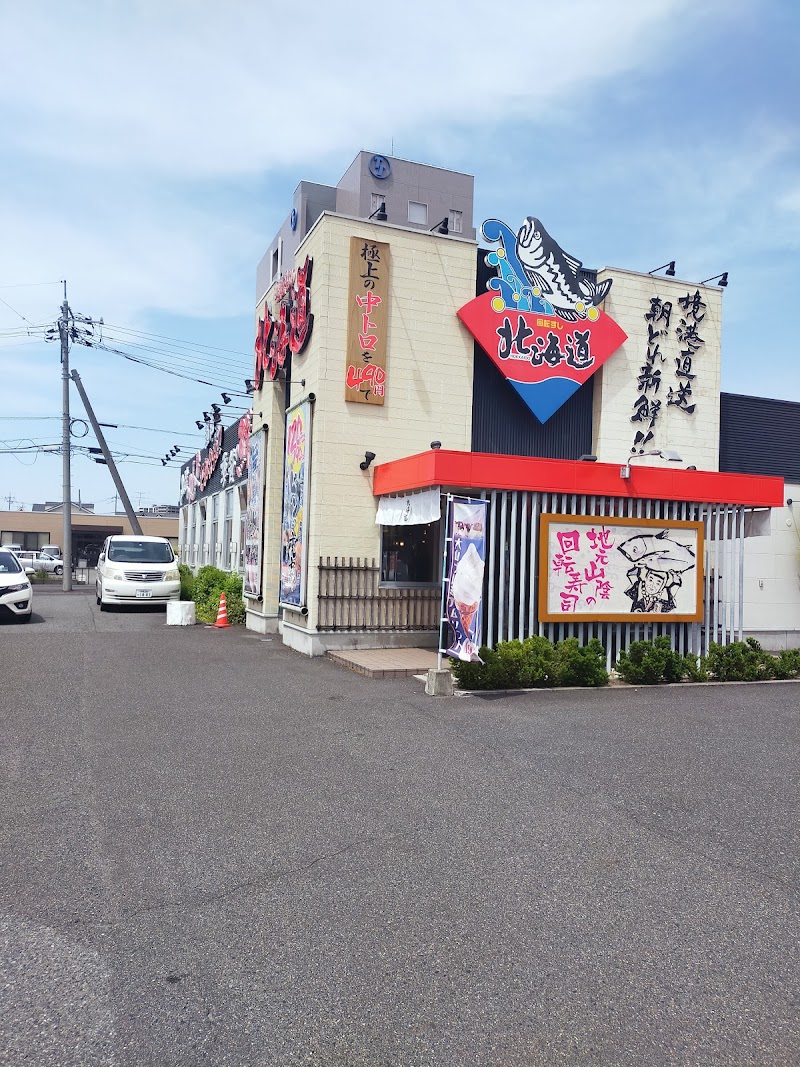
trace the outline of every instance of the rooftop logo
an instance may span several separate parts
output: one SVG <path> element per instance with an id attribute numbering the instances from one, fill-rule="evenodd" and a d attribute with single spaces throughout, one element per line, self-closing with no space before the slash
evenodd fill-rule
<path id="1" fill-rule="evenodd" d="M 460 308 L 457 315 L 541 423 L 547 421 L 594 372 L 618 349 L 628 335 L 599 307 L 612 287 L 611 279 L 598 283 L 582 276 L 581 262 L 561 249 L 536 217 L 528 217 L 516 233 L 500 220 L 487 220 L 481 229 L 485 239 L 499 245 L 485 257 L 488 265 L 497 268 L 498 274 L 488 282 L 488 291 Z"/>

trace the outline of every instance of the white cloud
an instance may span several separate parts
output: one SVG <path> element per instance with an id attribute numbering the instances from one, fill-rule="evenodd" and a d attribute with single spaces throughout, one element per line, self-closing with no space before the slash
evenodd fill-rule
<path id="1" fill-rule="evenodd" d="M 652 0 L 636 5 L 627 0 L 582 0 L 546 6 L 526 0 L 495 5 L 476 0 L 446 0 L 434 5 L 412 0 L 389 15 L 376 7 L 311 0 L 300 6 L 235 1 L 221 5 L 183 0 L 140 0 L 129 4 L 18 4 L 4 13 L 6 41 L 22 44 L 8 49 L 0 66 L 0 94 L 16 146 L 41 157 L 188 177 L 253 174 L 331 152 L 423 128 L 434 134 L 437 123 L 453 121 L 492 122 L 518 115 L 536 122 L 577 92 L 647 65 L 664 52 L 674 31 L 703 19 L 717 5 L 709 0 Z M 585 122 L 595 122 L 600 112 L 587 95 Z"/>

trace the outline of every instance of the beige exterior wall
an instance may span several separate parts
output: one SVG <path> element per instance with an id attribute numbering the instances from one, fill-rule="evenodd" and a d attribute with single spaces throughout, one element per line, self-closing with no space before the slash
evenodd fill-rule
<path id="1" fill-rule="evenodd" d="M 328 214 L 322 216 L 298 249 L 295 266 L 308 255 L 313 259 L 311 310 L 314 316 L 313 332 L 305 352 L 293 359 L 291 404 L 314 392 L 312 423 L 307 592 L 308 618 L 289 610 L 284 615 L 289 624 L 313 631 L 316 627 L 320 556 L 350 556 L 379 560 L 380 530 L 375 523 L 376 503 L 372 493 L 372 469 L 365 472 L 358 467 L 367 450 L 376 453 L 375 465 L 428 449 L 433 439 L 441 440 L 445 448 L 468 451 L 471 445 L 473 341 L 454 312 L 475 296 L 476 251 L 474 242 Z M 388 324 L 386 396 L 384 406 L 345 402 L 345 379 L 350 237 L 389 242 L 391 255 Z M 283 427 L 277 416 L 283 404 L 284 382 L 266 383 L 253 402 L 255 412 L 271 410 L 270 447 L 279 449 L 280 464 L 268 464 L 267 513 L 281 515 Z M 279 523 L 266 521 L 264 590 L 277 589 L 277 570 L 280 553 Z"/>
<path id="2" fill-rule="evenodd" d="M 699 469 L 714 471 L 719 469 L 721 333 L 722 290 L 662 276 L 651 276 L 608 267 L 598 273 L 598 280 L 612 278 L 614 283 L 602 309 L 613 318 L 628 335 L 628 339 L 594 376 L 593 451 L 601 462 L 624 463 L 630 455 L 637 429 L 647 431 L 649 425 L 631 421 L 635 402 L 640 394 L 637 380 L 646 361 L 648 336 L 645 315 L 650 309 L 650 299 L 656 296 L 673 304 L 668 336 L 658 339 L 665 362 L 656 361 L 654 369 L 660 369 L 662 382 L 657 393 L 649 392 L 648 397 L 661 400 L 661 409 L 653 430 L 654 437 L 645 449 L 672 449 L 680 454 L 683 467 L 694 465 Z M 697 329 L 705 342 L 693 359 L 692 401 L 697 406 L 692 416 L 666 402 L 669 390 L 678 386 L 675 361 L 683 347 L 676 336 L 675 329 L 684 313 L 677 301 L 697 289 L 706 305 L 705 317 Z M 640 459 L 641 464 L 664 465 L 665 461 L 656 456 Z"/>
<path id="3" fill-rule="evenodd" d="M 4 544 L 12 540 L 10 534 L 15 531 L 34 533 L 47 536 L 40 542 L 63 546 L 63 514 L 59 512 L 0 512 L 0 535 Z M 96 529 L 100 532 L 99 539 L 103 540 L 111 531 L 123 534 L 132 534 L 131 526 L 125 515 L 99 515 L 74 512 L 72 516 L 72 530 L 90 531 Z M 179 530 L 179 521 L 177 516 L 162 518 L 138 516 L 143 535 L 168 537 L 177 549 Z"/>

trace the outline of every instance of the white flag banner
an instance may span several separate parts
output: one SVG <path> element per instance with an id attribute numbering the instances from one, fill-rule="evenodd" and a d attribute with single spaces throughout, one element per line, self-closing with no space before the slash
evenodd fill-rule
<path id="1" fill-rule="evenodd" d="M 435 488 L 416 493 L 379 497 L 376 524 L 387 526 L 420 525 L 437 521 L 440 517 L 440 488 Z"/>

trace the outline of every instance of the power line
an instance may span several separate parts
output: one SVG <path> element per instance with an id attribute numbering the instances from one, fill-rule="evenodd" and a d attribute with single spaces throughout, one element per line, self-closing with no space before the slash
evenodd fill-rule
<path id="1" fill-rule="evenodd" d="M 149 360 L 135 356 L 122 350 L 109 346 L 101 342 L 96 342 L 78 341 L 88 347 L 116 354 L 129 361 L 143 365 L 183 379 L 192 381 L 229 392 L 237 392 L 233 389 L 229 389 L 225 383 L 216 383 L 197 378 L 191 375 L 183 374 L 176 370 L 159 365 Z M 246 395 L 240 393 L 236 395 Z"/>
<path id="2" fill-rule="evenodd" d="M 47 286 L 52 285 L 59 285 L 63 283 L 59 280 L 57 281 L 34 283 L 21 283 L 0 285 L 0 289 Z"/>
<path id="3" fill-rule="evenodd" d="M 13 307 L 0 297 L 0 302 L 10 310 L 28 324 L 33 325 L 27 317 L 23 315 L 19 312 Z"/>
<path id="4" fill-rule="evenodd" d="M 218 351 L 240 356 L 248 359 L 252 358 L 252 353 L 242 353 L 236 350 L 231 350 L 215 346 L 205 345 L 201 343 L 182 339 L 178 339 L 167 336 L 141 331 L 104 322 L 103 325 L 112 329 L 140 336 L 161 340 L 171 341 L 183 346 L 206 349 L 212 351 Z"/>
<path id="5" fill-rule="evenodd" d="M 207 353 L 192 353 L 181 351 L 174 351 L 164 348 L 157 348 L 131 341 L 125 338 L 115 337 L 113 333 L 105 333 L 101 344 L 109 341 L 149 354 L 163 360 L 167 359 L 179 365 L 187 365 L 188 367 L 207 368 L 211 371 L 218 371 L 228 374 L 235 374 L 237 377 L 245 372 L 246 368 L 239 363 L 223 360 L 219 357 L 209 358 Z"/>

